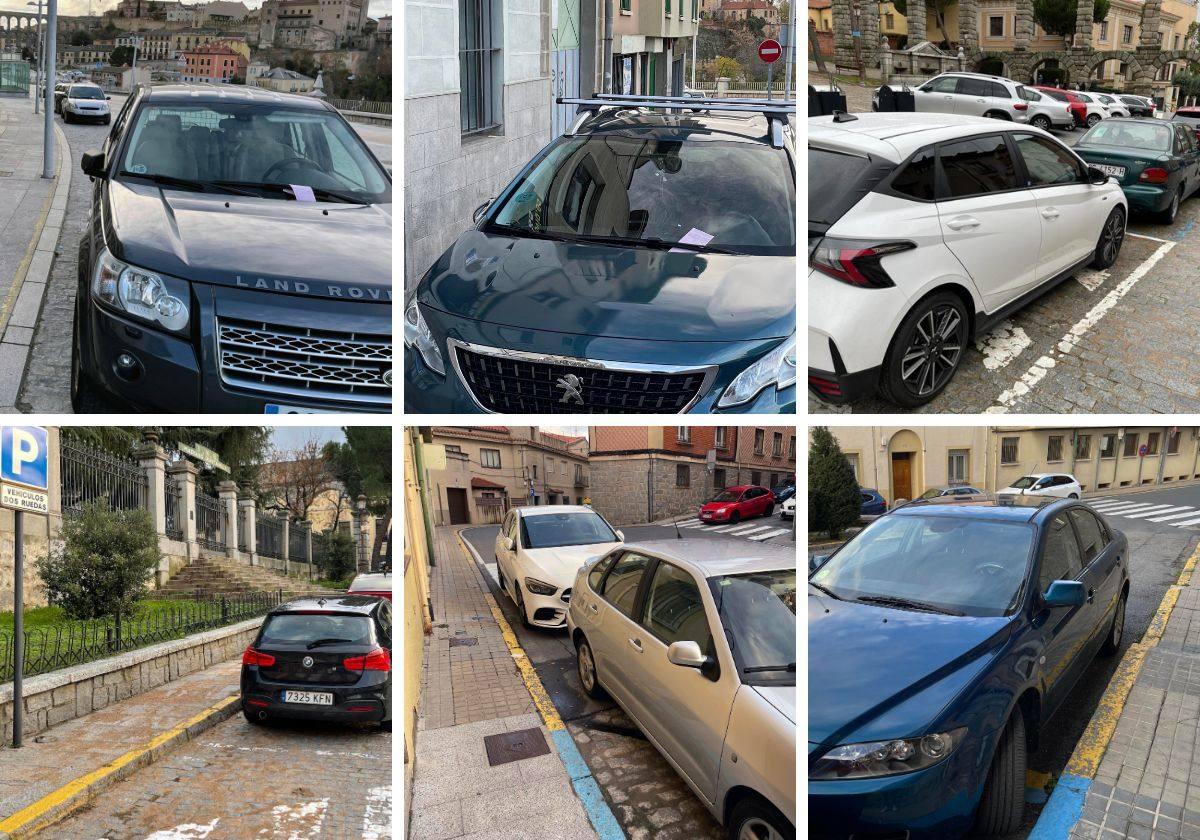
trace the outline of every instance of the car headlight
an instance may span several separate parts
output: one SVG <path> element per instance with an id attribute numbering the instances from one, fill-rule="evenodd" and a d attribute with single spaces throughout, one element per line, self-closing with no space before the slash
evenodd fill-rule
<path id="1" fill-rule="evenodd" d="M 124 263 L 116 258 L 105 248 L 101 251 L 92 280 L 92 293 L 99 300 L 130 315 L 136 319 L 155 324 L 174 332 L 183 331 L 189 324 L 188 290 L 186 282 L 172 278 L 165 278 L 159 274 Z"/>
<path id="2" fill-rule="evenodd" d="M 445 377 L 445 366 L 437 343 L 424 319 L 414 298 L 406 308 L 404 322 L 404 342 L 407 347 L 416 348 L 424 361 L 429 368 L 441 376 Z"/>
<path id="3" fill-rule="evenodd" d="M 547 596 L 555 594 L 558 590 L 556 586 L 531 577 L 525 577 L 525 584 L 528 591 L 537 595 Z"/>
<path id="4" fill-rule="evenodd" d="M 722 408 L 744 404 L 754 398 L 765 388 L 774 384 L 779 391 L 796 383 L 796 337 L 794 333 L 776 348 L 760 359 L 737 376 L 726 389 L 718 401 L 717 407 Z"/>
<path id="5" fill-rule="evenodd" d="M 908 773 L 931 766 L 945 759 L 961 744 L 967 730 L 963 727 L 946 732 L 929 734 L 918 738 L 898 739 L 843 745 L 831 750 L 815 762 L 809 774 L 809 780 L 834 780 L 868 778 Z"/>

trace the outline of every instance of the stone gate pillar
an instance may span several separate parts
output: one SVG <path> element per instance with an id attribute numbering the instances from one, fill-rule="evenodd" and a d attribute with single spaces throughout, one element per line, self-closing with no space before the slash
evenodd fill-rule
<path id="1" fill-rule="evenodd" d="M 960 0 L 959 7 L 959 44 L 969 58 L 974 58 L 979 49 L 979 34 L 978 30 L 979 14 L 977 0 Z"/>
<path id="2" fill-rule="evenodd" d="M 928 40 L 927 31 L 927 12 L 925 0 L 908 0 L 908 13 L 906 17 L 908 36 L 908 48 L 912 48 L 919 42 Z"/>
<path id="3" fill-rule="evenodd" d="M 196 480 L 199 470 L 192 462 L 184 460 L 170 464 L 167 468 L 167 473 L 176 483 L 179 502 L 179 513 L 182 519 L 183 540 L 187 548 L 187 558 L 189 565 L 199 558 L 200 547 L 197 538 L 196 513 Z"/>
<path id="4" fill-rule="evenodd" d="M 1035 23 L 1032 0 L 1017 0 L 1014 33 L 1014 50 L 1019 51 L 1024 51 L 1028 49 L 1034 37 L 1035 29 Z"/>
<path id="5" fill-rule="evenodd" d="M 169 561 L 162 552 L 163 543 L 166 538 L 166 501 L 165 490 L 167 478 L 166 473 L 166 454 L 162 447 L 158 445 L 158 434 L 147 430 L 142 443 L 132 452 L 145 473 L 147 484 L 147 509 L 150 513 L 160 549 L 160 556 L 155 572 L 155 587 L 160 588 L 166 584 L 170 574 Z"/>
<path id="6" fill-rule="evenodd" d="M 239 560 L 238 523 L 238 489 L 236 483 L 230 480 L 220 482 L 218 486 L 218 495 L 226 518 L 225 541 L 227 555 L 235 561 Z"/>
<path id="7" fill-rule="evenodd" d="M 245 530 L 245 537 L 246 553 L 245 560 L 252 566 L 258 566 L 257 545 L 256 510 L 256 501 L 253 497 L 238 499 L 238 505 L 242 518 L 242 526 Z"/>
<path id="8" fill-rule="evenodd" d="M 290 529 L 291 515 L 286 512 L 282 518 L 282 545 L 281 552 L 284 564 L 284 574 L 290 576 L 291 572 L 290 547 Z"/>

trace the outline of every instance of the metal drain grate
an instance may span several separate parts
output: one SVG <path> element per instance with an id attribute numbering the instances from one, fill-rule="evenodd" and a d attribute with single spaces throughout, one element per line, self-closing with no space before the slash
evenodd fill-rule
<path id="1" fill-rule="evenodd" d="M 461 638 L 450 638 L 449 647 L 468 646 L 473 646 L 477 645 L 477 639 L 474 637 L 465 637 Z"/>
<path id="2" fill-rule="evenodd" d="M 484 739 L 489 765 L 494 766 L 547 754 L 550 752 L 541 728 L 531 728 L 513 732 L 487 736 Z"/>

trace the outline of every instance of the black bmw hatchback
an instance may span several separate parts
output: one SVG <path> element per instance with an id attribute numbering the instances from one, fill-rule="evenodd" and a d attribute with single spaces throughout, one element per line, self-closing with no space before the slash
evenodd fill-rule
<path id="1" fill-rule="evenodd" d="M 269 613 L 254 642 L 243 652 L 241 688 L 243 714 L 250 723 L 261 724 L 277 719 L 301 719 L 348 723 L 378 723 L 390 729 L 391 713 L 391 668 L 392 610 L 389 601 L 375 597 L 344 596 L 327 599 L 301 599 L 282 605 Z"/>
<path id="2" fill-rule="evenodd" d="M 79 247 L 71 384 L 75 411 L 96 412 L 113 402 L 138 410 L 173 412 L 303 413 L 309 411 L 390 411 L 392 375 L 391 310 L 391 179 L 348 121 L 323 100 L 249 87 L 220 85 L 167 85 L 137 88 L 115 119 L 102 149 L 82 155 L 81 167 L 93 182 L 90 221 Z"/>

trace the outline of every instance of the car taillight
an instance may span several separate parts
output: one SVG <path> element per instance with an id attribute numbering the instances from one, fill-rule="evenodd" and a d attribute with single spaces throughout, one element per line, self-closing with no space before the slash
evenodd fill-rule
<path id="1" fill-rule="evenodd" d="M 1143 170 L 1139 177 L 1139 181 L 1144 183 L 1157 184 L 1167 183 L 1170 174 L 1164 169 L 1159 167 L 1150 167 Z"/>
<path id="2" fill-rule="evenodd" d="M 915 243 L 903 241 L 877 242 L 826 237 L 820 240 L 810 251 L 810 267 L 838 280 L 863 288 L 880 288 L 893 287 L 895 283 L 881 265 L 882 259 L 887 256 L 916 248 Z"/>
<path id="3" fill-rule="evenodd" d="M 344 658 L 343 666 L 346 670 L 359 671 L 390 671 L 390 656 L 387 651 L 381 648 L 377 648 L 364 656 Z"/>
<path id="4" fill-rule="evenodd" d="M 1014 103 L 1014 109 L 1020 111 L 1024 111 L 1028 109 L 1028 103 Z"/>
<path id="5" fill-rule="evenodd" d="M 267 667 L 274 665 L 276 661 L 275 657 L 255 650 L 251 647 L 247 647 L 242 658 L 242 664 L 245 665 Z"/>

